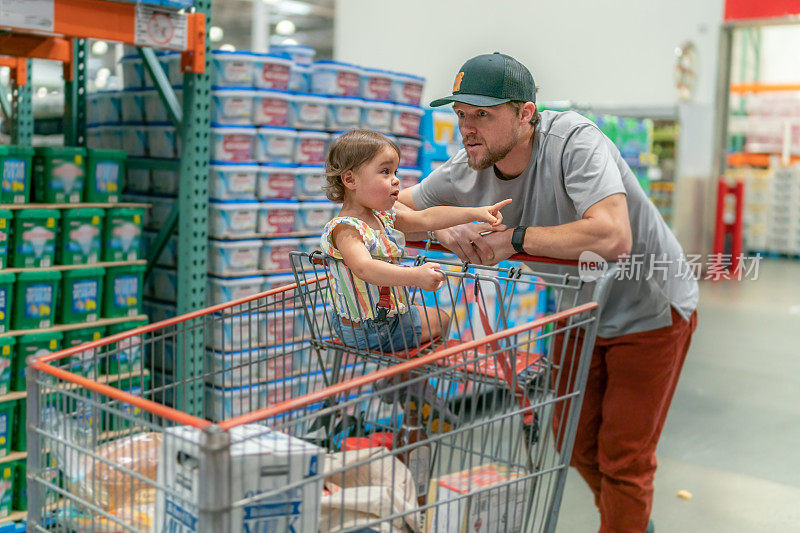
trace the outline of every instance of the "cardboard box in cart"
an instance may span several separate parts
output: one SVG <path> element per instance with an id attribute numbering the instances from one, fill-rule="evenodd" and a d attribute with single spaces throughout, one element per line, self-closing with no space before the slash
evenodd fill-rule
<path id="1" fill-rule="evenodd" d="M 318 529 L 320 496 L 322 492 L 322 478 L 312 483 L 302 483 L 304 479 L 315 476 L 322 471 L 325 451 L 317 446 L 262 426 L 250 425 L 231 428 L 230 466 L 231 470 L 229 481 L 232 503 L 289 485 L 300 485 L 266 499 L 257 499 L 251 503 L 232 508 L 231 517 L 231 531 L 316 533 Z M 200 479 L 198 464 L 201 430 L 183 426 L 165 430 L 158 470 L 158 483 L 170 487 L 170 491 L 158 491 L 154 532 L 182 533 L 196 530 L 199 517 L 197 508 L 192 504 L 199 501 L 199 490 L 215 490 L 207 481 Z"/>
<path id="2" fill-rule="evenodd" d="M 514 481 L 525 476 L 525 472 L 520 469 L 513 469 L 498 463 L 492 463 L 473 467 L 463 471 L 445 475 L 430 481 L 427 504 L 437 504 L 426 512 L 425 533 L 508 533 L 521 531 L 524 524 L 527 507 L 526 502 L 532 480 Z"/>

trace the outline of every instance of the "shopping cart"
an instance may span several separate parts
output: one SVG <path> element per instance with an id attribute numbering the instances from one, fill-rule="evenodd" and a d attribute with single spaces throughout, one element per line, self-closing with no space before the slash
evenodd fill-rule
<path id="1" fill-rule="evenodd" d="M 298 283 L 29 360 L 27 379 L 29 528 L 38 531 L 298 531 L 462 531 L 467 524 L 475 531 L 554 531 L 599 313 L 613 270 L 592 284 L 581 281 L 574 264 L 535 263 L 484 268 L 438 257 L 447 284 L 435 294 L 411 290 L 403 296 L 447 314 L 451 322 L 443 337 L 395 351 L 358 350 L 345 345 L 331 332 L 330 261 L 319 254 L 291 254 Z M 410 391 L 435 391 L 434 409 L 447 409 L 455 418 L 447 428 L 415 420 Z M 515 320 L 515 302 L 530 294 L 549 305 L 536 320 Z M 433 259 L 424 253 L 411 261 L 420 264 Z M 564 421 L 553 431 L 544 431 L 556 419 Z"/>

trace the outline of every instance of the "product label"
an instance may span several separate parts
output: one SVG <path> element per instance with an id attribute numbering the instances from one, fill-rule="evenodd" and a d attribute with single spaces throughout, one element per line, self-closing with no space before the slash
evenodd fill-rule
<path id="1" fill-rule="evenodd" d="M 330 213 L 330 209 L 320 208 L 316 208 L 314 209 L 303 209 L 305 221 L 305 227 L 310 229 L 313 228 L 322 228 L 328 220 Z"/>
<path id="2" fill-rule="evenodd" d="M 310 102 L 309 102 L 299 104 L 298 118 L 302 125 L 296 125 L 296 127 L 309 126 L 309 127 L 314 126 L 324 125 L 326 116 L 327 107 L 326 105 Z"/>
<path id="3" fill-rule="evenodd" d="M 129 222 L 121 221 L 122 223 L 113 228 L 109 246 L 115 253 L 116 260 L 123 260 L 129 252 L 136 253 L 140 246 L 141 238 L 141 228 L 137 225 Z"/>
<path id="4" fill-rule="evenodd" d="M 0 290 L 0 321 L 6 320 L 7 312 L 7 293 L 8 291 L 5 287 Z M 5 326 L 0 323 L 0 332 L 4 332 Z"/>
<path id="5" fill-rule="evenodd" d="M 80 255 L 87 259 L 96 258 L 100 248 L 100 231 L 98 227 L 87 224 L 83 224 L 74 229 L 69 230 L 68 234 L 69 238 L 65 245 L 67 251 Z"/>
<path id="6" fill-rule="evenodd" d="M 402 89 L 401 91 L 402 99 L 401 103 L 406 103 L 412 105 L 419 105 L 421 100 L 423 87 L 421 84 L 412 82 L 402 83 Z"/>
<path id="7" fill-rule="evenodd" d="M 113 287 L 114 305 L 119 308 L 134 308 L 138 305 L 139 291 L 139 276 L 119 276 L 114 279 Z"/>
<path id="8" fill-rule="evenodd" d="M 256 121 L 261 124 L 273 126 L 286 126 L 288 123 L 289 105 L 288 101 L 279 99 L 263 97 L 261 99 L 261 105 L 257 107 L 257 116 Z"/>
<path id="9" fill-rule="evenodd" d="M 228 250 L 228 264 L 234 269 L 252 268 L 257 262 L 259 250 L 256 248 L 251 249 Z"/>
<path id="10" fill-rule="evenodd" d="M 360 106 L 352 105 L 336 105 L 334 108 L 334 121 L 337 127 L 343 129 L 359 125 L 361 110 Z"/>
<path id="11" fill-rule="evenodd" d="M 254 224 L 254 213 L 249 210 L 236 211 L 228 212 L 227 222 L 230 229 L 234 231 L 244 231 L 251 232 Z"/>
<path id="12" fill-rule="evenodd" d="M 299 193 L 306 196 L 317 197 L 324 196 L 324 193 L 322 189 L 326 182 L 326 177 L 324 173 L 314 174 L 308 173 L 310 174 L 304 174 L 302 178 L 299 178 L 297 184 Z"/>
<path id="13" fill-rule="evenodd" d="M 325 141 L 321 139 L 301 139 L 299 142 L 298 164 L 314 164 L 321 163 L 324 159 L 325 145 Z"/>
<path id="14" fill-rule="evenodd" d="M 413 113 L 403 112 L 399 114 L 398 121 L 399 131 L 402 131 L 402 135 L 417 136 L 419 131 L 420 119 L 421 117 Z"/>
<path id="15" fill-rule="evenodd" d="M 275 208 L 267 211 L 266 217 L 262 217 L 265 221 L 265 228 L 260 228 L 260 232 L 265 233 L 275 233 L 282 234 L 294 232 L 295 224 L 296 212 L 293 210 Z"/>
<path id="16" fill-rule="evenodd" d="M 293 246 L 289 245 L 268 245 L 265 249 L 265 260 L 262 265 L 262 268 L 266 270 L 281 270 L 291 268 L 289 253 L 293 250 Z"/>
<path id="17" fill-rule="evenodd" d="M 291 199 L 294 193 L 295 183 L 295 178 L 293 173 L 272 172 L 267 175 L 266 179 L 261 179 L 260 186 L 261 184 L 259 195 L 263 198 L 272 198 Z"/>
<path id="18" fill-rule="evenodd" d="M 227 96 L 222 98 L 223 102 L 223 115 L 228 118 L 249 118 L 251 111 L 251 99 L 242 97 Z"/>
<path id="19" fill-rule="evenodd" d="M 24 296 L 25 306 L 24 314 L 25 318 L 36 318 L 49 317 L 50 315 L 53 303 L 53 287 L 50 285 L 38 284 L 36 285 L 30 285 L 26 288 Z"/>
<path id="20" fill-rule="evenodd" d="M 293 155 L 294 139 L 287 137 L 277 135 L 268 137 L 266 141 L 266 153 L 267 157 L 290 157 Z"/>
<path id="21" fill-rule="evenodd" d="M 357 73 L 341 71 L 337 73 L 336 82 L 336 94 L 344 96 L 359 96 L 360 77 Z"/>
<path id="22" fill-rule="evenodd" d="M 167 498 L 165 509 L 165 522 L 163 530 L 172 533 L 185 533 L 197 531 L 197 526 L 198 518 L 194 512 L 189 510 L 185 510 Z"/>
<path id="23" fill-rule="evenodd" d="M 365 98 L 376 100 L 391 100 L 391 81 L 389 78 L 379 77 L 369 77 L 366 86 Z"/>
<path id="24" fill-rule="evenodd" d="M 5 160 L 3 167 L 2 184 L 2 191 L 5 193 L 19 193 L 24 192 L 25 188 L 26 166 L 26 160 L 9 158 Z"/>
<path id="25" fill-rule="evenodd" d="M 290 72 L 290 68 L 288 65 L 264 63 L 261 73 L 261 81 L 260 86 L 264 88 L 270 88 L 274 89 L 285 90 L 288 88 Z"/>
<path id="26" fill-rule="evenodd" d="M 92 321 L 97 319 L 97 312 L 98 282 L 95 280 L 87 280 L 77 282 L 72 285 L 72 313 L 88 314 L 87 320 Z"/>
<path id="27" fill-rule="evenodd" d="M 224 134 L 222 142 L 222 151 L 228 159 L 235 160 L 247 160 L 251 158 L 252 143 L 252 139 L 249 135 L 233 134 Z"/>
<path id="28" fill-rule="evenodd" d="M 118 186 L 120 170 L 119 164 L 112 162 L 98 162 L 95 167 L 95 180 L 94 187 L 97 192 L 106 193 L 113 193 L 118 191 Z"/>
<path id="29" fill-rule="evenodd" d="M 377 109 L 367 109 L 365 113 L 365 127 L 372 129 L 385 130 L 389 128 L 391 124 L 391 113 L 389 110 Z"/>
<path id="30" fill-rule="evenodd" d="M 215 61 L 215 65 L 224 80 L 228 82 L 251 82 L 252 67 L 252 63 L 245 61 L 226 59 L 225 60 Z M 220 71 L 220 66 L 224 67 Z"/>
<path id="31" fill-rule="evenodd" d="M 52 188 L 53 190 L 67 195 L 72 193 L 74 189 L 80 190 L 84 173 L 83 167 L 76 164 L 71 160 L 63 160 L 53 159 L 52 180 L 48 183 L 48 187 Z"/>
<path id="32" fill-rule="evenodd" d="M 229 173 L 228 186 L 229 191 L 236 193 L 245 193 L 253 191 L 253 174 L 248 172 L 237 172 L 235 173 Z"/>

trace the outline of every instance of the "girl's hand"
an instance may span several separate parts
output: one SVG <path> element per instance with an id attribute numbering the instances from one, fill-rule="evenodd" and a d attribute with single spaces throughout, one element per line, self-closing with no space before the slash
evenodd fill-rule
<path id="1" fill-rule="evenodd" d="M 415 275 L 416 281 L 415 285 L 426 291 L 432 292 L 442 287 L 445 281 L 444 275 L 436 270 L 442 267 L 437 263 L 425 263 L 420 266 L 413 268 Z"/>
<path id="2" fill-rule="evenodd" d="M 500 213 L 500 209 L 512 202 L 512 199 L 507 199 L 492 205 L 475 208 L 476 211 L 475 220 L 481 222 L 487 222 L 493 226 L 497 226 L 501 224 L 503 219 L 502 213 Z"/>

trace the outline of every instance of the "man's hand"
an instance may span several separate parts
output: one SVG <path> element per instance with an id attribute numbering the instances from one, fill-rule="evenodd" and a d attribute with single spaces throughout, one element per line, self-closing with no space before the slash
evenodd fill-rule
<path id="1" fill-rule="evenodd" d="M 489 234 L 484 237 L 484 241 L 489 245 L 494 252 L 494 256 L 492 261 L 484 264 L 489 265 L 494 265 L 510 257 L 516 253 L 511 243 L 511 239 L 513 234 L 513 229 L 508 229 L 506 230 Z"/>
<path id="2" fill-rule="evenodd" d="M 487 240 L 491 235 L 508 233 L 505 225 L 493 226 L 487 223 L 470 223 L 452 227 L 447 229 L 435 231 L 437 238 L 443 246 L 457 255 L 462 261 L 488 265 L 495 263 L 502 259 L 495 260 L 495 250 Z M 483 237 L 481 232 L 498 232 Z M 510 244 L 510 234 L 508 240 Z"/>

